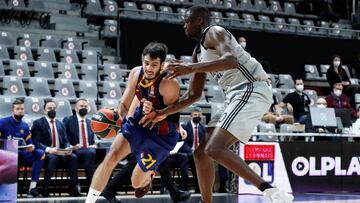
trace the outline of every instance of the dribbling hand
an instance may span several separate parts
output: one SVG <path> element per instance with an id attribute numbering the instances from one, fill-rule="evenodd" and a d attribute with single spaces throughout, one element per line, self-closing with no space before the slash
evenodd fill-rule
<path id="1" fill-rule="evenodd" d="M 143 103 L 143 107 L 142 111 L 144 115 L 146 115 L 150 113 L 153 109 L 153 107 L 152 102 L 149 101 L 145 99 L 142 99 L 141 102 Z"/>

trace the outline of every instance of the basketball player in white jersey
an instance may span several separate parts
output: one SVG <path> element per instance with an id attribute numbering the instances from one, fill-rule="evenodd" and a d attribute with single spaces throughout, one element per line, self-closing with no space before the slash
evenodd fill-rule
<path id="1" fill-rule="evenodd" d="M 195 73 L 193 77 L 190 85 L 188 94 L 180 102 L 170 106 L 164 110 L 155 112 L 144 117 L 140 122 L 146 125 L 150 122 L 154 124 L 168 115 L 180 111 L 196 101 L 201 97 L 206 77 L 206 73 L 210 73 L 218 83 L 225 93 L 226 99 L 224 106 L 212 118 L 208 126 L 208 131 L 206 137 L 195 152 L 195 158 L 197 171 L 199 179 L 199 184 L 203 203 L 212 203 L 212 189 L 215 177 L 214 173 L 213 160 L 224 166 L 236 174 L 249 181 L 260 190 L 274 203 L 285 203 L 292 202 L 293 196 L 273 187 L 248 167 L 244 160 L 239 157 L 234 153 L 228 150 L 229 146 L 239 140 L 241 143 L 247 143 L 253 130 L 258 124 L 262 116 L 270 107 L 272 100 L 272 92 L 269 88 L 266 80 L 268 76 L 258 61 L 250 56 L 237 42 L 232 34 L 220 26 L 209 26 L 209 12 L 207 8 L 199 6 L 195 6 L 188 9 L 185 15 L 185 23 L 184 27 L 187 37 L 197 40 L 198 44 L 195 48 L 193 54 L 193 64 L 188 64 L 174 63 L 168 66 L 167 65 L 168 77 L 172 78 L 177 76 Z"/>

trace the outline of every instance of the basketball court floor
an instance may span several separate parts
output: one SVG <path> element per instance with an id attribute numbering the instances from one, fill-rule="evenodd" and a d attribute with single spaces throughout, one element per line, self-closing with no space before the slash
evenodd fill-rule
<path id="1" fill-rule="evenodd" d="M 295 194 L 295 201 L 293 202 L 300 203 L 360 203 L 360 194 Z M 224 194 L 214 194 L 214 203 L 268 203 L 268 201 L 265 197 L 256 195 L 246 195 Z M 121 196 L 122 203 L 173 203 L 168 195 L 149 195 L 141 199 L 137 199 L 131 195 L 127 195 L 125 196 Z M 47 202 L 56 203 L 81 203 L 85 202 L 85 197 L 71 198 L 63 197 L 61 198 L 44 198 L 22 199 L 18 199 L 18 202 L 36 202 L 43 203 Z M 181 203 L 197 203 L 201 200 L 199 194 L 194 194 L 189 200 Z M 104 203 L 108 202 L 102 198 L 97 201 L 97 203 Z"/>

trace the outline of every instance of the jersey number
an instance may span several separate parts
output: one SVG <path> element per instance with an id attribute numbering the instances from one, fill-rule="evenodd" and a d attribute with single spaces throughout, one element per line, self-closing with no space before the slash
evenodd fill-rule
<path id="1" fill-rule="evenodd" d="M 151 154 L 147 154 L 146 157 L 143 153 L 141 156 L 142 157 L 141 159 L 142 163 L 146 168 L 147 169 L 148 169 L 156 163 L 156 160 L 154 160 Z"/>

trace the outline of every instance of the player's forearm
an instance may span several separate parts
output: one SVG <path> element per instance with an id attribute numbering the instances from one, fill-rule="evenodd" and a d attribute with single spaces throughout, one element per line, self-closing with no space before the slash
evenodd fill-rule
<path id="1" fill-rule="evenodd" d="M 168 115 L 174 114 L 181 111 L 194 103 L 200 99 L 201 95 L 200 96 L 196 95 L 193 95 L 189 94 L 189 95 L 186 99 L 182 97 L 181 98 L 179 102 L 168 106 L 168 107 L 164 109 L 163 114 Z"/>
<path id="2" fill-rule="evenodd" d="M 120 102 L 118 106 L 118 113 L 121 118 L 127 117 L 126 116 L 129 110 L 129 105 L 128 107 L 125 103 L 121 102 Z"/>
<path id="3" fill-rule="evenodd" d="M 191 66 L 192 68 L 192 72 L 197 73 L 215 72 L 227 70 L 236 68 L 237 66 L 238 68 L 238 61 L 234 56 L 230 55 L 224 55 L 224 56 L 217 60 L 208 62 L 204 62 L 196 63 Z"/>

